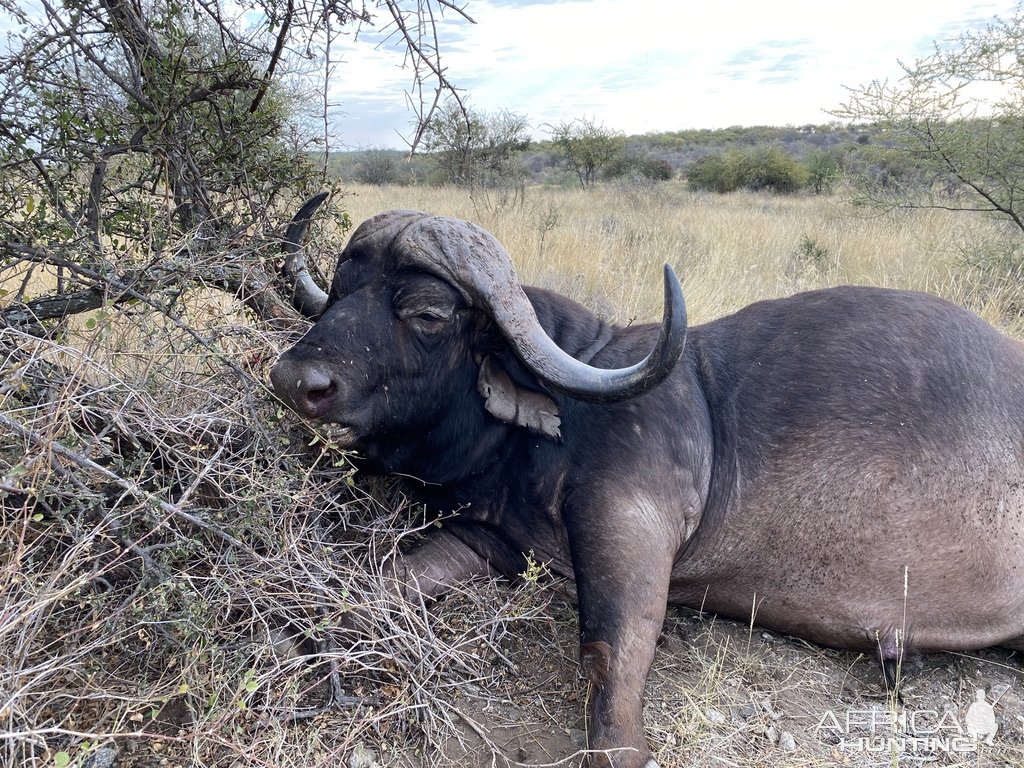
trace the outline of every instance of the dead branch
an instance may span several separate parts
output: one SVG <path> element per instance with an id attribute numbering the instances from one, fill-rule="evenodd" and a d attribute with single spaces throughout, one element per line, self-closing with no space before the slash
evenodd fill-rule
<path id="1" fill-rule="evenodd" d="M 0 413 L 0 426 L 28 440 L 41 449 L 50 451 L 82 468 L 96 473 L 119 486 L 140 500 L 153 505 L 169 516 L 183 520 L 214 535 L 235 547 L 242 549 L 249 549 L 246 545 L 224 530 L 185 511 L 178 505 L 165 502 L 139 486 L 135 481 L 120 476 L 81 454 L 68 448 L 50 437 L 25 427 L 15 420 Z"/>

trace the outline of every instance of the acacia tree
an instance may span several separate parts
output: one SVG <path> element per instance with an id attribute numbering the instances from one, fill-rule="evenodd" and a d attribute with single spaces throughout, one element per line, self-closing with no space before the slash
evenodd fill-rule
<path id="1" fill-rule="evenodd" d="M 529 125 L 525 117 L 503 110 L 490 113 L 467 107 L 450 98 L 435 112 L 424 133 L 422 147 L 431 153 L 446 182 L 461 186 L 486 187 L 521 184 L 524 173 L 517 161 L 520 153 L 530 146 Z"/>
<path id="2" fill-rule="evenodd" d="M 608 128 L 589 118 L 580 118 L 570 121 L 566 121 L 550 126 L 552 141 L 561 154 L 568 167 L 585 189 L 596 181 L 599 171 L 617 157 L 624 147 L 625 140 L 622 133 Z"/>
<path id="3" fill-rule="evenodd" d="M 835 112 L 837 117 L 876 125 L 880 137 L 857 151 L 871 164 L 874 158 L 892 163 L 894 153 L 914 173 L 904 176 L 861 174 L 859 181 L 865 201 L 883 206 L 906 208 L 928 207 L 996 214 L 1024 232 L 1024 162 L 1024 16 L 1019 9 L 1011 19 L 997 20 L 983 30 L 967 32 L 949 44 L 937 45 L 933 54 L 903 67 L 904 76 L 894 83 L 879 80 L 852 90 L 848 102 Z"/>
<path id="4" fill-rule="evenodd" d="M 329 47 L 340 27 L 375 24 L 377 15 L 395 30 L 413 65 L 414 84 L 420 94 L 431 77 L 435 93 L 420 104 L 424 122 L 449 84 L 444 75 L 432 30 L 435 11 L 462 13 L 446 0 L 381 0 L 369 5 L 353 0 L 255 0 L 241 9 L 222 0 L 46 0 L 27 6 L 19 0 L 0 0 L 0 11 L 16 30 L 0 58 L 0 271 L 21 277 L 0 316 L 5 324 L 34 324 L 107 305 L 139 300 L 168 313 L 186 283 L 214 285 L 241 296 L 260 315 L 271 318 L 287 311 L 267 288 L 272 277 L 245 249 L 272 219 L 268 213 L 277 198 L 325 185 L 312 160 L 324 147 L 325 135 L 299 105 L 319 101 L 296 68 L 311 61 L 329 62 Z M 44 264 L 57 271 L 57 291 L 29 301 L 34 270 Z M 10 278 L 0 288 L 10 293 Z"/>

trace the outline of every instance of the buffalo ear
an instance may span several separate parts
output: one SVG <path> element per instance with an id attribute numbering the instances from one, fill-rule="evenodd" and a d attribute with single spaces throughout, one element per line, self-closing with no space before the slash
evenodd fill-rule
<path id="1" fill-rule="evenodd" d="M 485 409 L 493 416 L 503 422 L 525 427 L 532 432 L 554 439 L 560 439 L 560 420 L 555 402 L 548 396 L 536 391 L 517 385 L 501 365 L 489 357 L 484 357 L 480 365 L 477 385 L 479 391 L 485 400 Z"/>

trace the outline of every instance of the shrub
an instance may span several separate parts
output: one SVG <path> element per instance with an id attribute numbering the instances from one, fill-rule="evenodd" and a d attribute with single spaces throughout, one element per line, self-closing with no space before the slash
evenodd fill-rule
<path id="1" fill-rule="evenodd" d="M 797 246 L 792 253 L 792 256 L 799 265 L 814 271 L 820 271 L 826 266 L 829 255 L 829 251 L 827 247 L 819 243 L 804 232 L 801 236 Z"/>
<path id="2" fill-rule="evenodd" d="M 605 169 L 603 175 L 605 179 L 630 178 L 657 181 L 667 181 L 673 177 L 673 168 L 667 161 L 636 153 L 625 153 L 613 159 Z"/>
<path id="3" fill-rule="evenodd" d="M 737 164 L 735 174 L 739 181 L 739 186 L 756 191 L 764 190 L 782 193 L 793 193 L 807 186 L 809 179 L 808 171 L 790 155 L 776 145 L 765 147 L 754 147 L 734 153 L 733 161 Z"/>
<path id="4" fill-rule="evenodd" d="M 399 182 L 399 173 L 400 153 L 394 150 L 378 149 L 371 149 L 366 152 L 363 158 L 356 166 L 353 173 L 354 180 L 361 183 L 379 186 Z"/>
<path id="5" fill-rule="evenodd" d="M 809 183 L 815 194 L 823 194 L 831 192 L 835 181 L 839 177 L 841 169 L 840 160 L 834 151 L 826 150 L 814 150 L 807 155 L 805 162 L 809 177 Z"/>
<path id="6" fill-rule="evenodd" d="M 729 177 L 729 165 L 723 155 L 716 154 L 703 156 L 691 165 L 686 175 L 690 189 L 723 193 L 737 189 Z"/>
<path id="7" fill-rule="evenodd" d="M 770 191 L 780 193 L 793 193 L 807 186 L 810 178 L 809 172 L 795 159 L 777 146 L 753 146 L 728 152 L 724 155 L 710 155 L 700 159 L 692 165 L 687 175 L 691 188 L 726 193 L 742 188 L 758 191 Z"/>

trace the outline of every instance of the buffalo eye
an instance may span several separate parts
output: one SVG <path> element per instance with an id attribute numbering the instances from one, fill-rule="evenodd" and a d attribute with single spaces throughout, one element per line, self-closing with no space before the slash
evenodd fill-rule
<path id="1" fill-rule="evenodd" d="M 453 319 L 460 305 L 459 296 L 453 288 L 436 278 L 419 275 L 405 275 L 398 278 L 399 285 L 392 299 L 393 310 L 398 320 L 420 334 L 432 334 L 446 327 Z"/>
<path id="2" fill-rule="evenodd" d="M 425 331 L 432 331 L 437 330 L 451 319 L 454 310 L 452 306 L 416 304 L 397 307 L 396 313 L 399 319 L 404 322 L 408 322 Z"/>

